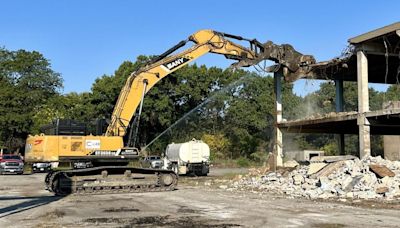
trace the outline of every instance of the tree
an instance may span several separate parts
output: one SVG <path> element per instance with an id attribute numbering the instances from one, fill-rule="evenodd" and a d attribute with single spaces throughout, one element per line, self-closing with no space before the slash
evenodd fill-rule
<path id="1" fill-rule="evenodd" d="M 12 149 L 23 146 L 25 138 L 31 131 L 34 124 L 33 116 L 43 107 L 47 99 L 57 95 L 62 87 L 62 79 L 60 74 L 53 71 L 49 62 L 43 55 L 35 51 L 30 52 L 24 50 L 10 51 L 0 47 L 0 109 L 3 111 L 0 119 L 0 140 Z"/>
<path id="2" fill-rule="evenodd" d="M 175 126 L 164 139 L 166 143 L 169 141 L 180 141 L 189 140 L 194 137 L 200 138 L 207 129 L 217 129 L 211 126 L 217 125 L 220 118 L 217 114 L 222 112 L 224 105 L 217 96 L 219 91 L 224 90 L 231 83 L 246 74 L 243 70 L 234 72 L 228 70 L 224 70 L 214 67 L 208 68 L 204 66 L 197 67 L 196 63 L 182 68 L 165 78 L 154 87 L 145 97 L 142 117 L 141 128 L 146 130 L 140 132 L 141 139 L 141 143 L 144 144 L 159 134 L 164 130 L 175 124 L 177 120 L 185 115 L 185 119 Z M 203 106 L 195 109 L 197 106 L 203 104 Z M 210 118 L 212 116 L 216 118 Z"/>
<path id="3" fill-rule="evenodd" d="M 201 140 L 205 142 L 210 147 L 211 157 L 212 160 L 217 159 L 225 159 L 229 157 L 232 159 L 232 154 L 229 153 L 230 144 L 231 144 L 230 140 L 226 137 L 224 133 L 220 132 L 219 133 L 209 134 L 205 133 L 201 138 Z"/>
<path id="4" fill-rule="evenodd" d="M 94 118 L 95 106 L 90 103 L 91 99 L 91 93 L 86 92 L 82 93 L 71 92 L 67 94 L 61 95 L 56 95 L 47 99 L 46 103 L 42 105 L 40 109 L 34 114 L 33 119 L 34 125 L 32 129 L 32 133 L 39 133 L 42 126 L 50 123 L 56 119 L 71 119 L 79 121 L 85 123 L 91 122 Z"/>
<path id="5" fill-rule="evenodd" d="M 235 157 L 242 156 L 246 157 L 255 152 L 259 144 L 265 141 L 269 141 L 271 138 L 271 134 L 273 123 L 272 113 L 274 112 L 273 78 L 269 77 L 261 77 L 257 75 L 252 75 L 243 82 L 242 88 L 239 89 L 234 96 L 234 100 L 230 103 L 226 114 L 225 121 L 226 130 L 228 137 L 232 139 L 232 149 Z"/>

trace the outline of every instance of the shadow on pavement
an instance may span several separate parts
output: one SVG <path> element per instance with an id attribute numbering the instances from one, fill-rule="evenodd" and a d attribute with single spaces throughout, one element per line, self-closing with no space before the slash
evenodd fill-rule
<path id="1" fill-rule="evenodd" d="M 14 214 L 22 212 L 28 210 L 54 202 L 59 200 L 64 197 L 54 196 L 47 196 L 29 197 L 7 196 L 0 196 L 0 201 L 5 201 L 9 200 L 16 201 L 25 200 L 22 202 L 20 202 L 16 204 L 2 208 L 0 208 L 0 218 L 1 218 Z"/>

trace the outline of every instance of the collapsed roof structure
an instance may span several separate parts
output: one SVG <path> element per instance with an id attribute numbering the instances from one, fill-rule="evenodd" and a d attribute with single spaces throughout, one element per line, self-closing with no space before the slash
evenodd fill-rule
<path id="1" fill-rule="evenodd" d="M 274 72 L 276 96 L 276 140 L 275 147 L 277 155 L 277 165 L 281 164 L 280 158 L 282 154 L 283 141 L 282 132 L 299 133 L 332 133 L 340 135 L 339 146 L 342 154 L 344 151 L 344 134 L 359 134 L 359 141 L 360 157 L 371 154 L 370 139 L 370 134 L 389 135 L 400 135 L 400 108 L 393 105 L 385 107 L 380 110 L 371 111 L 369 107 L 369 98 L 368 83 L 400 84 L 400 22 L 392 24 L 349 39 L 349 46 L 345 53 L 340 57 L 327 61 L 314 63 L 303 67 L 302 74 L 285 74 L 283 69 Z M 303 119 L 288 121 L 283 121 L 282 116 L 281 79 L 283 76 L 286 81 L 292 82 L 300 78 L 309 79 L 334 80 L 336 88 L 336 112 L 327 115 L 313 116 Z M 343 112 L 343 81 L 350 81 L 357 82 L 358 88 L 358 110 L 351 112 Z"/>

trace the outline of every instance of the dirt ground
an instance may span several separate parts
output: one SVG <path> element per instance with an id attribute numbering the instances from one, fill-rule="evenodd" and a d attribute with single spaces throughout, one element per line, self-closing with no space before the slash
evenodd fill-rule
<path id="1" fill-rule="evenodd" d="M 63 198 L 54 196 L 46 191 L 43 184 L 45 174 L 21 175 L 6 175 L 0 176 L 0 227 L 146 227 L 328 227 L 399 227 L 400 221 L 400 211 L 397 206 L 393 209 L 381 208 L 374 208 L 375 205 L 357 206 L 334 202 L 319 202 L 303 199 L 290 199 L 280 196 L 250 192 L 233 192 L 218 188 L 219 184 L 211 186 L 207 185 L 210 181 L 219 183 L 220 180 L 233 177 L 234 173 L 245 173 L 246 169 L 214 169 L 209 177 L 184 177 L 180 178 L 179 190 L 171 192 L 83 196 L 71 195 Z"/>

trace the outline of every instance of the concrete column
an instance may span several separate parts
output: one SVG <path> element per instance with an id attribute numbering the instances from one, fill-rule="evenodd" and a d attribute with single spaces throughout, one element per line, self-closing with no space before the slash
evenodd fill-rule
<path id="1" fill-rule="evenodd" d="M 277 166 L 283 166 L 283 137 L 281 129 L 278 126 L 278 122 L 279 124 L 282 120 L 282 79 L 283 75 L 281 70 L 279 71 L 274 73 L 274 77 L 275 97 L 276 100 L 275 105 L 276 116 L 275 119 L 275 147 L 274 145 L 275 152 L 274 150 L 275 164 Z"/>
<path id="2" fill-rule="evenodd" d="M 357 72 L 358 94 L 358 118 L 357 122 L 359 127 L 359 140 L 360 154 L 360 158 L 371 154 L 370 139 L 370 126 L 369 122 L 366 117 L 366 114 L 369 110 L 369 102 L 368 79 L 368 61 L 367 57 L 363 51 L 357 51 Z"/>
<path id="3" fill-rule="evenodd" d="M 336 81 L 335 79 L 336 95 L 336 112 L 343 112 L 344 110 L 343 103 L 344 105 L 343 86 L 343 80 L 339 79 L 337 79 Z M 340 155 L 344 155 L 345 153 L 345 149 L 344 134 L 338 134 L 337 133 L 336 138 L 338 145 L 339 153 Z"/>

